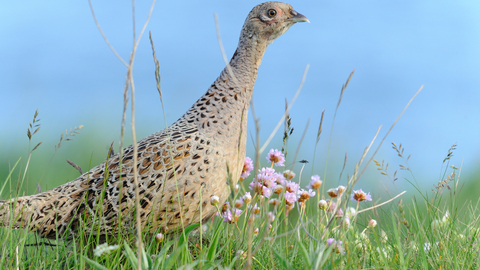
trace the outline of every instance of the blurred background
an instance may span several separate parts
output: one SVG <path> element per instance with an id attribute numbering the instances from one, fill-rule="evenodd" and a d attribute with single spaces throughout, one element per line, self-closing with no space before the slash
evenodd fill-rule
<path id="1" fill-rule="evenodd" d="M 311 65 L 301 93 L 291 111 L 293 133 L 289 140 L 287 162 L 289 168 L 303 132 L 309 119 L 310 125 L 299 151 L 298 160 L 308 160 L 302 177 L 305 184 L 309 181 L 311 173 L 321 175 L 326 189 L 346 183 L 365 148 L 371 141 L 378 127 L 383 126 L 367 157 L 368 160 L 394 121 L 417 90 L 424 84 L 423 89 L 393 129 L 374 158 L 380 162 L 389 163 L 388 172 L 391 178 L 380 174 L 372 161 L 356 187 L 372 192 L 374 200 L 384 200 L 404 190 L 410 190 L 409 195 L 417 194 L 409 182 L 418 181 L 422 192 L 429 192 L 444 176 L 446 164 L 442 164 L 452 144 L 458 143 L 449 164 L 461 168 L 460 186 L 464 195 L 477 196 L 480 159 L 480 2 L 422 1 L 290 1 L 294 9 L 308 17 L 311 23 L 296 24 L 268 48 L 259 72 L 254 94 L 255 109 L 261 125 L 260 138 L 263 144 L 285 111 L 285 98 L 291 100 L 302 78 L 306 64 Z M 21 156 L 19 164 L 12 174 L 16 181 L 27 163 L 29 145 L 27 129 L 38 107 L 41 129 L 33 136 L 30 149 L 38 143 L 43 142 L 32 155 L 26 180 L 28 194 L 37 193 L 36 182 L 44 191 L 76 178 L 80 174 L 64 160 L 72 160 L 86 171 L 103 161 L 112 142 L 118 152 L 123 105 L 123 91 L 127 69 L 109 49 L 96 26 L 88 2 L 58 2 L 13 1 L 2 3 L 0 10 L 0 127 L 0 183 L 4 182 L 9 172 Z M 158 1 L 137 51 L 134 68 L 136 91 L 137 139 L 165 128 L 159 95 L 156 89 L 151 46 L 148 40 L 148 30 L 152 33 L 161 67 L 163 97 L 168 125 L 177 120 L 208 88 L 225 66 L 217 40 L 213 13 L 218 14 L 223 43 L 228 57 L 235 51 L 240 30 L 248 13 L 260 1 Z M 106 1 L 92 1 L 95 14 L 106 36 L 122 58 L 128 61 L 132 47 L 132 8 L 130 2 Z M 148 15 L 150 3 L 136 2 L 136 30 L 138 35 Z M 355 68 L 355 73 L 346 89 L 332 131 L 332 121 L 342 85 Z M 66 141 L 55 151 L 62 133 L 80 125 L 84 126 L 72 141 Z M 399 165 L 406 165 L 391 146 L 392 141 L 403 147 L 411 171 L 400 170 Z M 312 161 L 322 109 L 326 111 L 314 165 Z M 267 149 L 282 147 L 283 126 Z M 129 117 L 126 126 L 125 146 L 132 143 Z M 249 136 L 247 155 L 254 156 L 253 143 Z M 256 133 L 250 113 L 248 132 Z M 346 154 L 347 158 L 345 170 L 340 177 Z M 296 164 L 294 170 L 298 172 L 303 164 Z M 396 170 L 397 181 L 391 181 Z M 13 187 L 9 184 L 3 196 Z"/>

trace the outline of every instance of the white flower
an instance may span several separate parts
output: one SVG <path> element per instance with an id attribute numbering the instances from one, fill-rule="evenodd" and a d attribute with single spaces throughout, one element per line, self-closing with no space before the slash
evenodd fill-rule
<path id="1" fill-rule="evenodd" d="M 111 251 L 119 248 L 119 245 L 108 246 L 108 243 L 103 243 L 105 244 L 98 245 L 94 250 L 94 255 L 98 257 L 105 253 L 109 253 Z"/>
<path id="2" fill-rule="evenodd" d="M 387 243 L 388 239 L 388 237 L 385 231 L 381 230 L 380 237 L 381 242 L 385 244 Z"/>
<path id="3" fill-rule="evenodd" d="M 274 221 L 275 220 L 275 216 L 272 212 L 268 212 L 268 219 L 270 223 Z"/>
<path id="4" fill-rule="evenodd" d="M 375 227 L 377 225 L 377 221 L 373 219 L 371 219 L 368 223 L 368 228 L 372 228 L 371 229 Z"/>
<path id="5" fill-rule="evenodd" d="M 450 221 L 450 215 L 448 210 L 447 209 L 442 219 L 442 223 L 446 223 L 446 222 Z"/>
<path id="6" fill-rule="evenodd" d="M 431 245 L 429 242 L 425 242 L 427 243 L 424 243 L 424 251 L 427 253 L 430 251 Z"/>
<path id="7" fill-rule="evenodd" d="M 350 225 L 350 218 L 348 216 L 345 216 L 344 220 L 343 218 L 343 225 L 345 229 L 348 229 Z"/>
<path id="8" fill-rule="evenodd" d="M 356 214 L 356 209 L 352 207 L 350 207 L 346 209 L 345 215 L 350 218 L 354 217 Z"/>

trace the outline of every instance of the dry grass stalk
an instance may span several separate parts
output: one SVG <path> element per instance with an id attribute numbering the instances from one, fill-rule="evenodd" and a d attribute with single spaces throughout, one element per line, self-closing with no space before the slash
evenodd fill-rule
<path id="1" fill-rule="evenodd" d="M 69 164 L 80 172 L 80 174 L 83 174 L 83 171 L 81 167 L 73 162 L 67 159 L 66 160 L 68 164 Z"/>
<path id="2" fill-rule="evenodd" d="M 127 66 L 127 72 L 126 81 L 124 89 L 124 106 L 121 131 L 120 152 L 120 161 L 122 153 L 124 132 L 125 128 L 126 110 L 128 102 L 128 89 L 131 88 L 132 120 L 131 124 L 132 126 L 132 134 L 134 154 L 134 163 L 137 163 L 137 155 L 138 151 L 135 126 L 135 87 L 133 77 L 133 65 L 138 45 L 149 21 L 156 1 L 153 0 L 148 16 L 138 37 L 136 37 L 135 22 L 135 0 L 132 1 L 133 38 L 133 46 L 129 61 L 128 63 L 122 59 L 122 58 L 115 50 L 106 37 L 97 20 L 90 0 L 89 1 L 89 5 L 97 27 L 105 41 L 112 51 L 123 64 Z M 142 249 L 142 237 L 140 215 L 140 211 L 136 211 L 137 244 L 138 252 L 138 269 L 141 269 Z M 134 177 L 136 209 L 140 209 L 139 196 L 138 178 L 137 171 L 137 167 L 133 166 Z M 121 162 L 120 167 L 121 169 Z"/>
<path id="3" fill-rule="evenodd" d="M 335 110 L 331 128 L 330 132 L 330 136 L 327 150 L 325 166 L 324 173 L 324 177 L 322 178 L 326 179 L 327 171 L 331 142 L 333 135 L 334 124 L 335 122 L 337 112 L 343 98 L 343 96 L 344 92 L 348 85 L 350 80 L 352 77 L 355 71 L 355 68 L 350 74 L 346 82 L 342 86 L 340 96 Z M 323 114 L 322 117 L 323 119 Z"/>

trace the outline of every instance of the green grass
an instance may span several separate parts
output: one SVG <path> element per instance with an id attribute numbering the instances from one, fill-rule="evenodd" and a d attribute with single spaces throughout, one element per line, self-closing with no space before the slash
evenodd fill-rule
<path id="1" fill-rule="evenodd" d="M 279 198 L 279 202 L 275 207 L 268 200 L 252 192 L 252 203 L 256 202 L 260 210 L 255 219 L 248 221 L 252 211 L 247 205 L 240 206 L 242 213 L 236 222 L 223 222 L 223 218 L 217 216 L 202 225 L 191 225 L 185 229 L 185 234 L 177 233 L 167 234 L 161 243 L 155 240 L 155 235 L 143 234 L 142 269 L 238 269 L 246 267 L 250 262 L 253 269 L 383 269 L 387 268 L 416 269 L 478 269 L 480 247 L 477 239 L 480 232 L 478 217 L 478 200 L 460 204 L 458 168 L 446 167 L 446 180 L 434 190 L 416 194 L 407 201 L 396 199 L 385 205 L 361 212 L 365 209 L 372 207 L 374 203 L 366 201 L 357 203 L 350 200 L 349 191 L 352 178 L 344 184 L 347 188 L 342 198 L 333 198 L 346 214 L 349 207 L 354 208 L 358 214 L 350 216 L 350 225 L 346 226 L 344 217 L 332 217 L 332 212 L 319 209 L 317 204 L 320 199 L 329 198 L 322 185 L 314 197 L 309 198 L 303 207 L 299 204 L 286 215 L 286 204 L 280 195 L 274 194 L 270 199 Z M 22 229 L 0 228 L 2 247 L 0 255 L 0 268 L 5 269 L 104 269 L 137 269 L 137 252 L 134 234 L 125 236 L 114 236 L 107 244 L 112 250 L 101 253 L 98 242 L 94 238 L 85 243 L 82 235 L 72 242 L 44 240 Z M 232 206 L 248 189 L 249 178 L 239 184 L 238 190 L 232 192 L 230 199 Z M 343 244 L 326 245 L 328 238 L 333 238 Z M 377 227 L 367 227 L 372 218 L 378 221 Z M 300 176 L 299 170 L 292 180 L 297 182 Z M 284 167 L 274 167 L 277 171 L 282 172 Z M 269 212 L 276 216 L 272 221 Z M 311 178 L 304 173 L 303 179 Z M 12 179 L 4 179 L 7 184 Z M 376 204 L 382 203 L 373 198 Z M 347 203 L 344 207 L 340 201 Z"/>

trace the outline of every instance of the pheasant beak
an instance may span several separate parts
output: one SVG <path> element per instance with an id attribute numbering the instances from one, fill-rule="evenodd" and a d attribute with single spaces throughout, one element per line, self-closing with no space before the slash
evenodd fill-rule
<path id="1" fill-rule="evenodd" d="M 307 17 L 299 13 L 294 10 L 292 10 L 291 13 L 293 15 L 292 17 L 287 20 L 289 20 L 295 23 L 300 22 L 306 22 L 310 23 L 310 22 Z"/>

